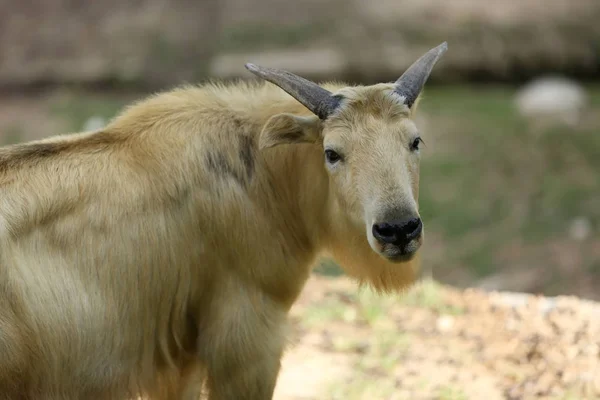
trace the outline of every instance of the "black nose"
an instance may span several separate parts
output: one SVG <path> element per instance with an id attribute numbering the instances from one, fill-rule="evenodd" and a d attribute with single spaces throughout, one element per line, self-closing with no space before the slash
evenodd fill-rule
<path id="1" fill-rule="evenodd" d="M 385 223 L 374 224 L 372 231 L 375 238 L 380 242 L 384 244 L 393 244 L 402 247 L 407 245 L 412 240 L 416 238 L 421 234 L 422 228 L 422 223 L 420 218 L 411 218 L 409 219 L 392 221 Z"/>

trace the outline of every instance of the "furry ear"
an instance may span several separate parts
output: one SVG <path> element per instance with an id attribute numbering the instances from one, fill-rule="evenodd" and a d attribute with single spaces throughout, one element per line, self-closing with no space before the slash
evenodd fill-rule
<path id="1" fill-rule="evenodd" d="M 320 137 L 321 129 L 321 120 L 316 116 L 298 116 L 288 113 L 276 114 L 268 120 L 261 131 L 259 142 L 259 147 L 261 150 L 282 144 L 305 143 L 315 143 Z"/>

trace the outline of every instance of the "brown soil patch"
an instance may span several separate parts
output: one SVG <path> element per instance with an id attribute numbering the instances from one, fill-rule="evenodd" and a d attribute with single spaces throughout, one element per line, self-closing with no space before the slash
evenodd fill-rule
<path id="1" fill-rule="evenodd" d="M 546 298 L 528 295 L 470 290 L 462 291 L 428 282 L 416 287 L 405 296 L 395 297 L 360 294 L 353 283 L 346 279 L 331 279 L 313 276 L 292 313 L 295 330 L 295 344 L 286 355 L 275 398 L 279 400 L 324 399 L 600 399 L 600 305 L 569 297 Z"/>

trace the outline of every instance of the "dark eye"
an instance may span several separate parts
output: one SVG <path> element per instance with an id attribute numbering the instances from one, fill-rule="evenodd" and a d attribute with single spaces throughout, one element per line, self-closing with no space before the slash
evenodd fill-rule
<path id="1" fill-rule="evenodd" d="M 325 150 L 325 154 L 327 162 L 331 164 L 333 164 L 337 162 L 341 159 L 340 155 L 334 151 L 327 149 L 329 150 Z"/>
<path id="2" fill-rule="evenodd" d="M 411 146 L 411 150 L 414 151 L 419 150 L 419 147 L 422 142 L 423 142 L 421 138 L 419 137 L 418 137 L 412 142 Z"/>

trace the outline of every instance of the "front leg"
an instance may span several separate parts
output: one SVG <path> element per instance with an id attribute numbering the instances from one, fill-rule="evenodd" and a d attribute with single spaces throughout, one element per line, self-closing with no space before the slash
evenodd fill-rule
<path id="1" fill-rule="evenodd" d="M 247 360 L 243 365 L 237 366 L 232 365 L 230 369 L 213 370 L 213 373 L 209 375 L 208 386 L 209 400 L 231 400 L 235 399 L 244 400 L 270 400 L 272 399 L 280 367 L 279 355 L 269 355 L 259 359 L 251 360 Z"/>
<path id="2" fill-rule="evenodd" d="M 203 358 L 208 368 L 208 384 L 209 400 L 272 400 L 273 394 L 280 368 L 280 361 L 284 348 L 287 319 L 286 310 L 266 295 L 257 291 L 248 292 L 239 289 L 238 293 L 227 296 L 217 312 L 211 320 L 209 328 L 202 333 Z"/>

